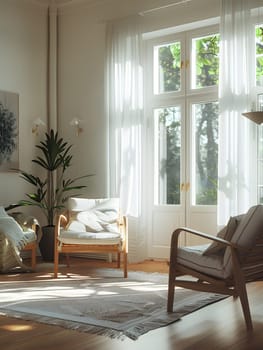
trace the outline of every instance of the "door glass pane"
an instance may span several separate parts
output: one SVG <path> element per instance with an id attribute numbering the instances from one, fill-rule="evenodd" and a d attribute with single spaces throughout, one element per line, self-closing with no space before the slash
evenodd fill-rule
<path id="1" fill-rule="evenodd" d="M 154 93 L 158 94 L 170 92 L 176 92 L 181 90 L 181 42 L 175 42 L 168 44 L 154 47 Z"/>
<path id="2" fill-rule="evenodd" d="M 154 111 L 155 117 L 155 187 L 155 204 L 180 204 L 181 158 L 181 110 L 179 106 L 171 107 L 157 109 Z"/>
<path id="3" fill-rule="evenodd" d="M 204 103 L 194 104 L 192 108 L 193 126 L 194 153 L 195 157 L 193 161 L 192 183 L 193 185 L 192 192 L 193 204 L 200 205 L 217 205 L 217 196 L 218 160 L 218 102 L 210 102 L 208 103 Z"/>
<path id="4" fill-rule="evenodd" d="M 206 87 L 218 85 L 219 73 L 219 35 L 218 34 L 214 35 L 198 38 L 192 39 L 192 83 L 191 85 L 193 89 L 201 88 Z"/>
<path id="5" fill-rule="evenodd" d="M 256 81 L 258 86 L 263 86 L 263 27 L 261 24 L 260 26 L 256 26 L 256 30 L 255 28 L 256 34 Z"/>

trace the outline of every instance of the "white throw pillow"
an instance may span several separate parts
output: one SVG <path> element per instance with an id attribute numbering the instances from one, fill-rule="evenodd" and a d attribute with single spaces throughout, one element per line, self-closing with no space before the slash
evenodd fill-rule
<path id="1" fill-rule="evenodd" d="M 99 222 L 98 218 L 95 213 L 94 213 L 90 211 L 84 211 L 79 213 L 75 216 L 78 221 L 86 226 L 86 231 L 93 232 L 99 232 L 103 231 L 103 228 Z"/>
<path id="2" fill-rule="evenodd" d="M 117 223 L 113 224 L 112 224 L 106 223 L 108 224 L 103 224 L 104 230 L 108 232 L 117 233 L 119 233 L 119 231 Z"/>
<path id="3" fill-rule="evenodd" d="M 113 223 L 117 221 L 118 217 L 118 213 L 115 211 L 111 211 L 111 210 L 103 212 L 102 212 L 99 210 L 95 210 L 93 211 L 96 216 L 100 222 Z"/>
<path id="4" fill-rule="evenodd" d="M 109 211 L 113 211 L 118 212 L 119 210 L 119 198 L 107 198 L 109 199 L 102 200 L 98 200 L 96 204 L 95 210 L 98 210 L 102 212 Z"/>
<path id="5" fill-rule="evenodd" d="M 85 232 L 86 230 L 86 226 L 82 223 L 76 220 L 73 220 L 67 225 L 66 230 L 67 230 L 79 232 Z"/>

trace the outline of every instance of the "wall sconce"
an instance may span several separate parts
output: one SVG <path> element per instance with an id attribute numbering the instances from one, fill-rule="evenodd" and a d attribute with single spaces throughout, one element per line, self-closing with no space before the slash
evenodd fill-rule
<path id="1" fill-rule="evenodd" d="M 40 118 L 36 118 L 38 119 L 34 120 L 32 129 L 32 133 L 36 135 L 40 134 L 39 133 L 39 130 L 42 125 L 44 127 L 46 125 Z"/>
<path id="2" fill-rule="evenodd" d="M 71 120 L 70 125 L 74 127 L 76 131 L 76 135 L 79 136 L 79 135 L 83 130 L 83 129 L 80 125 L 81 120 L 77 118 L 75 118 Z"/>

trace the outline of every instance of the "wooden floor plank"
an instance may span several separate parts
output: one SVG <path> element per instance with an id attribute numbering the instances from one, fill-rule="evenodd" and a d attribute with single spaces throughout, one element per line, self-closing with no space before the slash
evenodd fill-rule
<path id="1" fill-rule="evenodd" d="M 0 340 L 1 348 L 7 350 L 39 350 L 44 349 L 85 350 L 89 349 L 104 350 L 140 350 L 149 349 L 153 350 L 192 349 L 219 350 L 223 349 L 242 350 L 263 350 L 263 281 L 247 284 L 248 293 L 254 329 L 254 333 L 247 333 L 239 301 L 231 297 L 192 313 L 184 317 L 179 321 L 169 326 L 152 331 L 142 336 L 136 342 L 127 338 L 125 340 L 113 339 L 102 336 L 98 336 L 54 326 L 2 316 L 0 318 Z M 152 272 L 168 272 L 168 266 L 166 262 L 158 261 L 147 261 L 141 264 L 129 264 L 129 270 Z M 87 260 L 73 258 L 70 270 L 62 267 L 61 272 L 65 273 L 68 271 L 85 275 Z M 0 275 L 0 281 L 13 280 L 25 281 L 32 278 L 32 274 Z M 46 279 L 52 276 L 51 271 L 43 271 L 33 274 L 38 279 Z M 97 261 L 88 262 L 90 266 L 114 266 L 113 264 Z"/>

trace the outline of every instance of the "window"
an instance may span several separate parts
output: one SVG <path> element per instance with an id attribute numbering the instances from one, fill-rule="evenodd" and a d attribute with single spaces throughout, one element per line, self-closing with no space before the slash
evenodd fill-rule
<path id="1" fill-rule="evenodd" d="M 159 204 L 180 204 L 180 194 L 181 172 L 181 110 L 180 106 L 173 106 L 169 107 L 161 108 L 154 110 L 155 118 L 155 138 L 156 146 L 155 144 L 156 163 L 155 168 L 160 176 L 156 176 L 157 182 L 155 188 L 158 188 L 158 198 L 155 198 Z"/>
<path id="2" fill-rule="evenodd" d="M 215 205 L 217 197 L 217 178 L 218 176 L 217 171 L 218 149 L 218 101 L 213 101 L 213 102 L 193 104 L 192 111 L 193 124 L 195 129 L 193 133 L 194 138 L 195 160 L 193 167 L 193 172 L 192 179 L 195 179 L 193 186 L 195 186 L 193 192 L 195 195 L 194 202 L 198 205 Z"/>
<path id="3" fill-rule="evenodd" d="M 219 36 L 220 35 L 216 34 L 211 36 L 203 37 L 192 39 L 192 64 L 193 68 L 192 73 L 192 88 L 195 89 L 212 86 L 218 86 L 219 68 Z"/>
<path id="4" fill-rule="evenodd" d="M 163 94 L 171 92 L 178 92 L 182 90 L 181 75 L 181 41 L 177 41 L 169 43 L 162 45 L 154 46 L 154 94 Z"/>
<path id="5" fill-rule="evenodd" d="M 215 205 L 217 201 L 217 167 L 218 145 L 218 100 L 219 50 L 219 39 L 218 28 L 213 27 L 191 32 L 187 32 L 151 41 L 149 48 L 149 53 L 152 58 L 152 84 L 151 88 L 152 94 L 149 99 L 152 103 L 152 110 L 151 117 L 154 121 L 154 202 L 160 205 L 170 204 L 177 205 L 182 204 L 184 193 L 190 191 L 191 195 L 191 201 L 193 205 Z"/>
<path id="6" fill-rule="evenodd" d="M 148 54 L 152 63 L 149 82 L 147 77 L 150 104 L 152 108 L 151 117 L 154 121 L 154 143 L 154 202 L 161 205 L 170 204 L 181 204 L 184 190 L 190 192 L 190 200 L 192 205 L 217 205 L 217 171 L 218 149 L 218 114 L 219 51 L 220 39 L 218 32 L 218 27 L 214 26 L 150 40 L 148 46 Z M 256 65 L 255 78 L 257 86 L 263 87 L 263 25 L 255 25 L 256 50 L 255 55 Z M 259 179 L 263 178 L 260 173 Z"/>
<path id="7" fill-rule="evenodd" d="M 256 48 L 256 82 L 257 86 L 263 86 L 263 25 L 257 25 L 255 28 Z"/>

